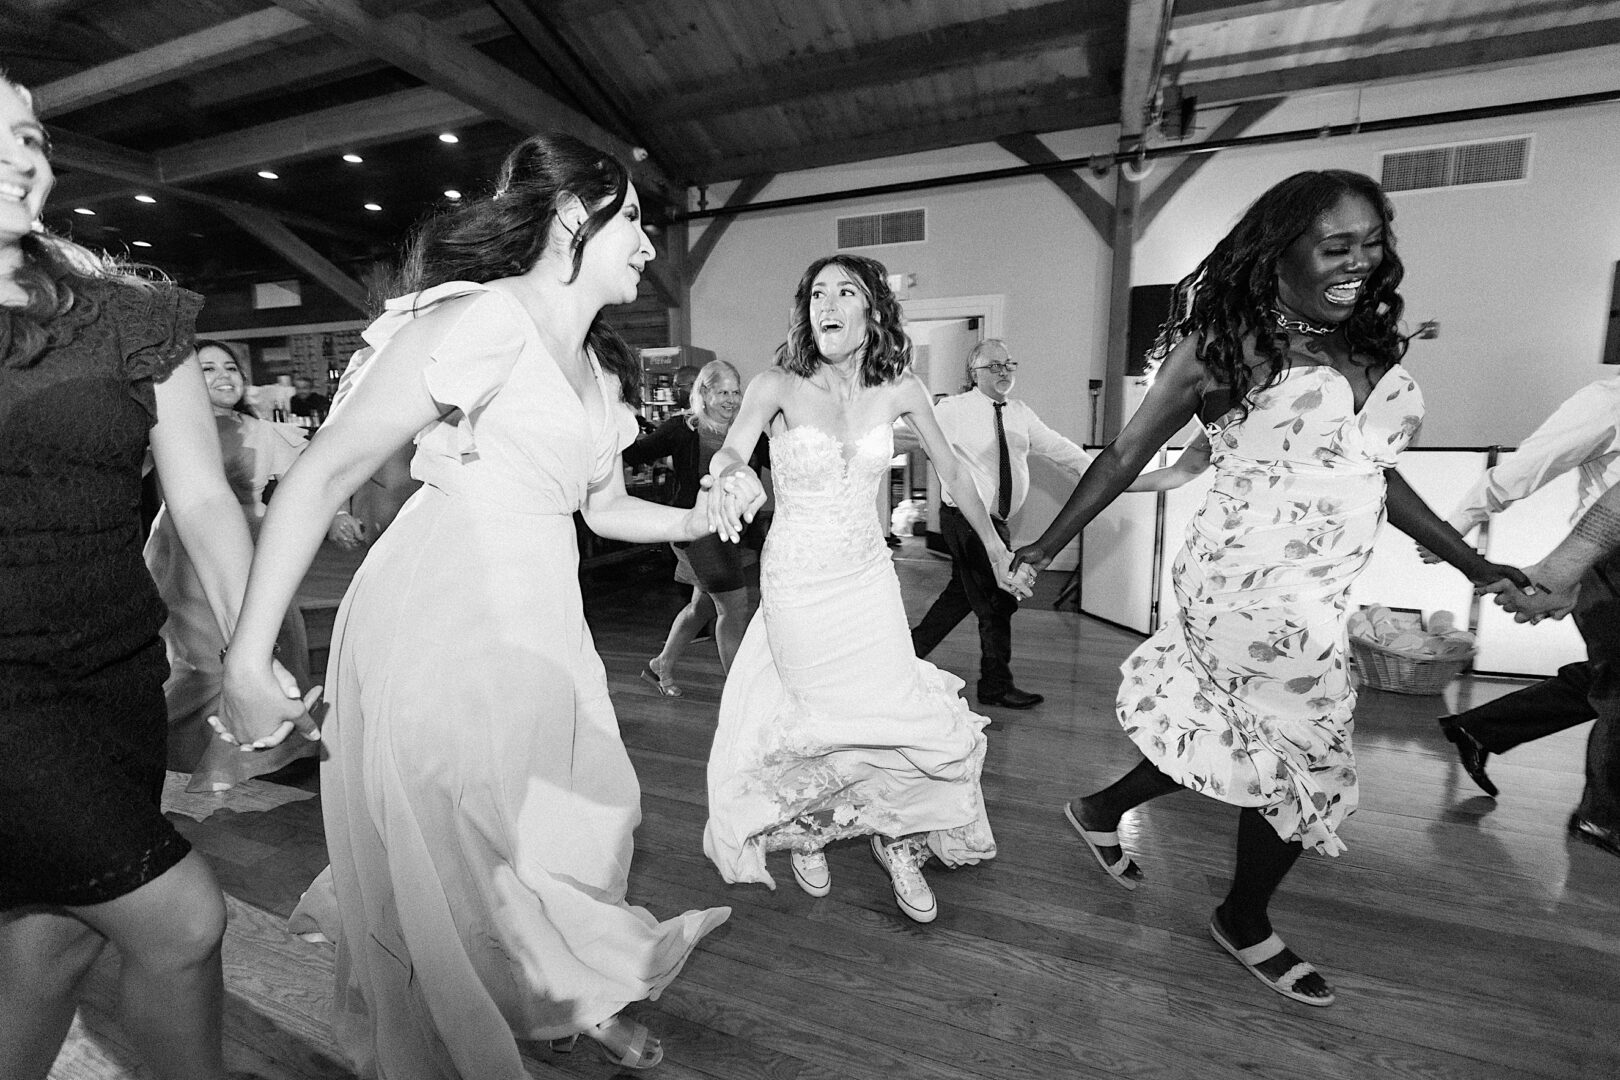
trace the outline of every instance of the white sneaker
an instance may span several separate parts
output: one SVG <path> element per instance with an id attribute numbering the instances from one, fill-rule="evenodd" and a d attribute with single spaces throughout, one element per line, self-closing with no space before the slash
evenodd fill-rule
<path id="1" fill-rule="evenodd" d="M 831 884 L 830 871 L 825 854 L 821 851 L 805 853 L 795 851 L 791 853 L 791 863 L 794 879 L 803 891 L 814 897 L 823 897 L 829 893 Z"/>
<path id="2" fill-rule="evenodd" d="M 916 840 L 904 839 L 885 846 L 877 835 L 871 837 L 871 847 L 875 858 L 890 877 L 896 901 L 902 912 L 917 923 L 930 923 L 936 919 L 938 912 L 936 899 L 921 870 L 929 855 L 928 849 Z"/>

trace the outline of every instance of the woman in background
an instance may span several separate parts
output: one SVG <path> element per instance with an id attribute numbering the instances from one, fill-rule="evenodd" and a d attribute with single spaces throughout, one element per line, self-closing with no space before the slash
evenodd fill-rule
<path id="1" fill-rule="evenodd" d="M 167 510 L 160 510 L 145 546 L 144 559 L 169 613 L 162 630 L 170 671 L 164 687 L 169 719 L 168 768 L 190 774 L 187 791 L 222 791 L 243 780 L 274 772 L 296 759 L 316 755 L 319 747 L 305 739 L 289 740 L 261 754 L 245 754 L 215 738 L 204 720 L 219 711 L 222 671 L 220 652 L 226 646 L 195 568 Z M 249 528 L 254 535 L 264 514 L 267 484 L 290 468 L 307 443 L 308 431 L 296 424 L 261 420 L 244 403 L 246 376 L 231 347 L 222 342 L 199 338 L 194 351 L 209 393 L 227 478 Z M 290 608 L 278 637 L 282 661 L 302 685 L 309 682 L 307 635 L 300 611 Z M 358 546 L 364 529 L 348 512 L 339 510 L 329 527 L 328 537 L 345 548 Z"/>
<path id="2" fill-rule="evenodd" d="M 412 473 L 423 481 L 355 574 L 333 631 L 322 795 L 333 890 L 313 889 L 301 907 L 338 946 L 335 1034 L 362 1076 L 524 1080 L 518 1040 L 570 1040 L 583 1033 L 619 1066 L 650 1068 L 663 1057 L 659 1041 L 620 1010 L 663 992 L 702 937 L 729 916 L 729 908 L 690 911 L 663 922 L 625 900 L 641 796 L 583 613 L 573 513 L 600 536 L 639 542 L 692 540 L 710 531 L 706 495 L 687 511 L 627 497 L 620 452 L 634 438 L 639 361 L 602 318 L 603 306 L 631 302 L 653 249 L 642 228 L 637 192 L 618 160 L 562 133 L 531 137 L 508 154 L 491 197 L 466 200 L 420 225 L 405 256 L 398 296 L 364 334 L 374 354 L 352 368 L 327 423 L 279 486 L 266 519 L 240 627 L 226 662 L 224 730 L 244 745 L 269 746 L 310 719 L 278 698 L 266 674 L 277 628 L 336 508 L 402 446 L 415 439 Z M 336 900 L 323 922 L 321 899 Z"/>
<path id="3" fill-rule="evenodd" d="M 711 619 L 715 620 L 715 638 L 723 671 L 729 671 L 752 613 L 745 575 L 746 558 L 751 553 L 743 544 L 723 542 L 712 533 L 693 541 L 671 543 L 677 562 L 675 580 L 692 587 L 691 599 L 674 618 L 661 653 L 647 662 L 640 676 L 666 696 L 680 696 L 682 692 L 674 676 L 676 664 L 696 635 Z M 658 428 L 624 449 L 623 461 L 633 468 L 667 456 L 672 459 L 674 485 L 670 506 L 688 508 L 694 505 L 713 455 L 720 449 L 740 405 L 742 394 L 739 373 L 729 362 L 714 359 L 701 368 L 690 390 L 688 410 L 665 420 Z M 762 436 L 749 462 L 757 469 L 766 468 L 767 440 Z"/>

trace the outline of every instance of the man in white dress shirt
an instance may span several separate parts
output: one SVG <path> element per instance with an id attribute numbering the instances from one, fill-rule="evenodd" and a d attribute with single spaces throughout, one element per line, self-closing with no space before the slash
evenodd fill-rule
<path id="1" fill-rule="evenodd" d="M 1581 582 L 1575 618 L 1588 650 L 1588 660 L 1565 665 L 1548 680 L 1438 722 L 1448 739 L 1454 743 L 1465 771 L 1489 796 L 1499 792 L 1485 770 L 1486 759 L 1521 744 L 1597 718 L 1587 747 L 1587 783 L 1581 804 L 1570 820 L 1570 831 L 1620 855 L 1620 555 L 1597 560 Z M 1463 534 L 1565 472 L 1578 469 L 1577 520 L 1590 513 L 1606 491 L 1620 485 L 1620 376 L 1589 383 L 1569 398 L 1515 452 L 1503 456 L 1466 495 L 1447 522 Z"/>
<path id="2" fill-rule="evenodd" d="M 1007 520 L 1022 505 L 1029 488 L 1028 458 L 1032 454 L 1049 460 L 1079 477 L 1092 458 L 1074 443 L 1048 428 L 1025 403 L 1007 399 L 1014 385 L 1017 365 L 1001 340 L 987 338 L 974 347 L 968 362 L 972 389 L 937 402 L 935 410 L 941 428 L 969 472 L 1002 540 L 1008 540 Z M 1011 617 L 1018 607 L 1017 599 L 998 587 L 986 550 L 957 507 L 942 493 L 940 525 L 944 542 L 953 559 L 952 578 L 912 634 L 915 652 L 923 658 L 970 612 L 977 617 L 982 651 L 977 696 L 981 704 L 1028 710 L 1045 699 L 1015 687 L 1011 671 Z"/>

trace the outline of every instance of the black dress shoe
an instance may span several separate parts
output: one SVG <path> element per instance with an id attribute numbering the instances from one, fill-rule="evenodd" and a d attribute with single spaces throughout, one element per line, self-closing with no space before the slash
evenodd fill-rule
<path id="1" fill-rule="evenodd" d="M 1600 825 L 1581 817 L 1577 811 L 1570 816 L 1568 823 L 1568 830 L 1572 835 L 1614 855 L 1620 856 L 1620 831 Z"/>
<path id="2" fill-rule="evenodd" d="M 1023 691 L 1015 687 L 1010 687 L 1005 690 L 995 694 L 978 693 L 978 701 L 981 705 L 998 706 L 1019 710 L 1030 709 L 1044 701 L 1043 695 Z"/>
<path id="3" fill-rule="evenodd" d="M 1473 781 L 1488 795 L 1494 798 L 1499 795 L 1499 790 L 1486 773 L 1485 765 L 1489 752 L 1474 737 L 1458 724 L 1455 717 L 1448 716 L 1437 719 L 1447 739 L 1456 746 L 1460 764 Z"/>

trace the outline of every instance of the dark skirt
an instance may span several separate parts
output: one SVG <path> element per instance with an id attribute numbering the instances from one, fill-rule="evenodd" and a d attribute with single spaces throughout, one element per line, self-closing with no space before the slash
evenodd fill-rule
<path id="1" fill-rule="evenodd" d="M 670 544 L 678 561 L 674 577 L 676 581 L 697 587 L 710 594 L 734 591 L 745 587 L 744 550 L 743 544 L 726 542 L 711 534 L 690 542 Z"/>

